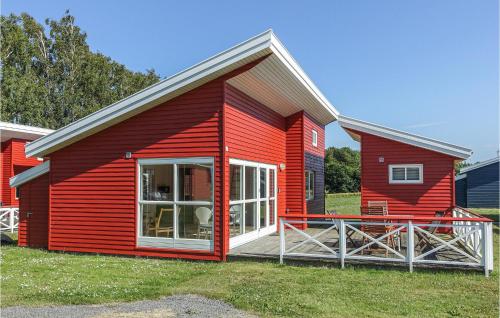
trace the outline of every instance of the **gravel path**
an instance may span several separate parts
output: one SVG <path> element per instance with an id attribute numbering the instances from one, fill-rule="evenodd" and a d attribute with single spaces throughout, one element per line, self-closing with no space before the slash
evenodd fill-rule
<path id="1" fill-rule="evenodd" d="M 21 307 L 21 306 L 2 308 L 1 313 L 2 317 L 17 318 L 33 317 L 42 318 L 65 318 L 69 317 L 80 318 L 147 318 L 194 317 L 227 317 L 244 318 L 257 317 L 236 309 L 233 306 L 218 300 L 214 300 L 195 295 L 177 295 L 163 298 L 159 300 L 131 302 L 132 303 L 121 303 L 102 305 L 82 305 L 60 306 L 34 307 Z"/>

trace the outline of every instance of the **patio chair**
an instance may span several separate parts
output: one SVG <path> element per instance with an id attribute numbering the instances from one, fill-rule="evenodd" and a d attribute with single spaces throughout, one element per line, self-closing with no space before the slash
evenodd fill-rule
<path id="1" fill-rule="evenodd" d="M 387 201 L 369 201 L 367 207 L 361 207 L 361 214 L 364 215 L 383 216 L 387 216 L 388 212 Z M 366 224 L 362 224 L 361 231 L 375 239 L 376 239 L 394 230 L 396 228 L 392 225 Z M 386 245 L 392 248 L 392 249 L 396 249 L 396 235 L 390 235 L 385 238 Z M 363 255 L 365 250 L 370 251 L 374 250 L 373 246 L 379 245 L 375 243 L 368 247 L 361 250 L 361 254 Z M 366 245 L 371 241 L 367 237 L 363 237 L 363 241 L 362 245 Z M 385 252 L 385 255 L 387 258 L 389 250 L 386 248 L 384 248 Z M 378 221 L 373 222 L 386 223 L 385 219 Z"/>
<path id="2" fill-rule="evenodd" d="M 169 236 L 173 234 L 173 226 L 168 226 L 162 225 L 162 218 L 164 213 L 173 213 L 173 208 L 160 208 L 160 210 L 156 218 L 155 219 L 153 226 L 148 229 L 148 232 L 153 232 L 156 237 L 157 237 L 162 233 L 166 233 L 166 237 L 171 237 Z"/>
<path id="3" fill-rule="evenodd" d="M 421 251 L 428 247 L 431 248 L 433 247 L 433 242 L 431 241 L 429 236 L 425 234 L 418 231 L 415 231 L 418 240 L 415 245 L 415 248 L 420 248 Z M 438 231 L 439 227 L 437 226 L 431 226 L 427 227 L 426 231 L 435 236 Z M 434 216 L 437 217 L 442 217 L 446 214 L 445 213 L 444 211 L 437 211 Z M 429 223 L 432 225 L 439 225 L 443 222 L 440 220 L 436 220 Z"/>
<path id="4" fill-rule="evenodd" d="M 231 206 L 229 211 L 230 217 L 229 223 L 230 227 L 237 227 L 239 233 L 239 229 L 241 221 L 241 205 L 234 205 L 232 206 Z"/>
<path id="5" fill-rule="evenodd" d="M 198 220 L 198 238 L 200 238 L 202 234 L 206 238 L 204 239 L 208 239 L 211 234 L 212 230 L 212 225 L 210 222 L 211 216 L 212 218 L 212 210 L 206 207 L 199 207 L 195 209 L 195 214 Z"/>
<path id="6" fill-rule="evenodd" d="M 355 233 L 356 232 L 352 229 L 346 226 L 345 228 L 346 242 L 349 241 L 351 242 L 352 246 L 356 247 L 357 245 L 353 239 L 352 237 Z M 340 221 L 337 219 L 332 219 L 334 218 L 330 219 L 332 223 L 336 225 L 336 229 L 339 235 L 339 240 L 335 243 L 334 247 L 335 246 L 339 243 L 340 237 Z M 336 211 L 337 210 L 327 210 L 325 215 L 338 215 Z"/>

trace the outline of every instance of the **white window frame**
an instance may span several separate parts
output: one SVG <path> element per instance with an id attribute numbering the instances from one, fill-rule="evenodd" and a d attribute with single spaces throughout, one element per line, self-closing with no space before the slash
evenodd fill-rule
<path id="1" fill-rule="evenodd" d="M 390 164 L 389 166 L 388 164 L 389 180 L 389 184 L 423 184 L 423 164 Z M 393 168 L 405 168 L 405 180 L 393 180 Z M 419 170 L 419 179 L 417 180 L 407 180 L 407 169 L 410 168 L 418 168 Z"/>
<path id="2" fill-rule="evenodd" d="M 318 133 L 317 131 L 313 129 L 312 132 L 312 145 L 315 147 L 319 146 L 318 145 Z"/>
<path id="3" fill-rule="evenodd" d="M 305 193 L 306 201 L 314 200 L 315 194 L 314 195 L 315 189 L 315 172 L 311 170 L 305 170 Z M 311 196 L 309 198 L 308 195 L 308 185 L 309 187 L 310 183 L 311 175 L 313 180 L 312 185 L 312 191 L 310 191 L 309 192 L 311 192 Z"/>
<path id="4" fill-rule="evenodd" d="M 215 187 L 214 168 L 214 157 L 190 157 L 188 158 L 169 158 L 137 159 L 137 174 L 136 178 L 137 192 L 137 214 L 136 243 L 138 247 L 167 248 L 178 249 L 201 250 L 208 250 L 213 251 L 214 239 L 214 222 L 212 221 L 212 240 L 200 239 L 178 238 L 178 224 L 177 206 L 190 205 L 211 206 L 213 221 L 215 217 L 214 198 Z M 211 181 L 212 179 L 211 190 L 212 196 L 211 201 L 182 201 L 178 200 L 178 165 L 182 164 L 211 164 Z M 173 165 L 173 201 L 160 201 L 142 200 L 142 165 Z M 141 236 L 142 227 L 141 204 L 172 205 L 174 210 L 173 217 L 174 237 L 170 238 Z"/>
<path id="5" fill-rule="evenodd" d="M 256 162 L 230 158 L 229 163 L 231 165 L 237 165 L 245 169 L 245 167 L 252 167 L 256 168 L 257 174 L 257 197 L 254 199 L 229 200 L 229 208 L 233 205 L 240 204 L 242 205 L 242 211 L 245 211 L 245 204 L 256 202 L 257 206 L 257 212 L 256 219 L 257 229 L 246 233 L 240 233 L 240 235 L 230 238 L 230 249 L 266 235 L 276 232 L 278 219 L 277 218 L 277 166 L 273 165 Z M 266 168 L 266 198 L 260 198 L 260 168 Z M 260 223 L 260 201 L 266 201 L 266 224 L 262 227 Z M 270 170 L 274 170 L 274 197 L 269 192 Z M 274 224 L 270 226 L 270 201 L 274 200 Z M 241 180 L 242 184 L 241 191 L 243 198 L 245 194 L 245 172 L 243 171 Z M 240 228 L 245 228 L 245 218 L 241 217 L 241 223 Z"/>

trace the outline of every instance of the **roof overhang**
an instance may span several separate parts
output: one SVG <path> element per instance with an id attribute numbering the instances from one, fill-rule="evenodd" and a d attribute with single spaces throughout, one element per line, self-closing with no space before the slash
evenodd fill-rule
<path id="1" fill-rule="evenodd" d="M 480 168 L 486 166 L 496 163 L 500 161 L 500 157 L 496 157 L 494 158 L 480 162 L 477 163 L 467 167 L 465 167 L 460 170 L 460 174 Z"/>
<path id="2" fill-rule="evenodd" d="M 17 187 L 27 182 L 36 178 L 49 172 L 50 168 L 50 161 L 45 161 L 45 162 L 39 165 L 29 169 L 15 176 L 11 177 L 9 181 L 10 187 Z"/>
<path id="3" fill-rule="evenodd" d="M 339 116 L 338 121 L 341 127 L 355 140 L 360 141 L 360 135 L 355 132 L 365 133 L 392 140 L 406 144 L 441 153 L 463 160 L 469 158 L 473 151 L 467 148 L 424 137 L 397 130 L 371 123 L 343 116 Z"/>
<path id="4" fill-rule="evenodd" d="M 247 64 L 264 57 L 267 57 L 253 68 L 227 81 L 232 85 L 281 114 L 286 116 L 298 111 L 304 110 L 319 122 L 325 125 L 337 119 L 339 113 L 328 101 L 308 77 L 273 33 L 269 30 L 216 55 L 109 106 L 105 107 L 46 136 L 28 144 L 26 148 L 26 155 L 41 157 L 60 149 L 156 106 Z"/>
<path id="5" fill-rule="evenodd" d="M 0 131 L 1 143 L 10 139 L 15 139 L 34 140 L 49 134 L 53 132 L 53 130 L 38 127 L 34 127 L 25 125 L 16 124 L 5 122 L 0 122 Z"/>

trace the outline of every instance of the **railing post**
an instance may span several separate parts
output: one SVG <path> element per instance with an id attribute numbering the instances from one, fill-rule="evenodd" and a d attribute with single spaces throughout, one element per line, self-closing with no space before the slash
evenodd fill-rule
<path id="1" fill-rule="evenodd" d="M 492 260 L 493 254 L 492 231 L 492 226 L 491 222 L 482 222 L 482 236 L 483 238 L 482 243 L 483 251 L 482 264 L 484 268 L 485 277 L 489 277 L 489 273 L 493 268 Z"/>
<path id="2" fill-rule="evenodd" d="M 407 250 L 407 261 L 409 265 L 409 271 L 413 273 L 414 248 L 415 250 L 414 241 L 414 229 L 412 221 L 408 221 L 408 225 Z"/>
<path id="3" fill-rule="evenodd" d="M 283 260 L 285 249 L 285 235 L 284 222 L 282 217 L 280 217 L 279 220 L 280 241 L 280 264 L 283 264 Z"/>
<path id="4" fill-rule="evenodd" d="M 14 231 L 14 210 L 12 207 L 9 211 L 9 216 L 10 230 L 12 234 Z"/>
<path id="5" fill-rule="evenodd" d="M 339 236 L 339 249 L 341 268 L 343 269 L 345 266 L 346 243 L 345 228 L 345 222 L 342 218 L 340 221 Z"/>

